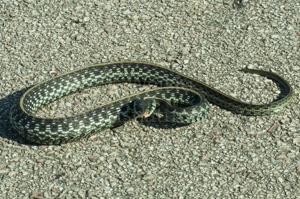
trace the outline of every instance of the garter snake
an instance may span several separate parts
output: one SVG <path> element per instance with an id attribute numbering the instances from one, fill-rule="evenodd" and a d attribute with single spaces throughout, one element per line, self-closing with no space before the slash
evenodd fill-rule
<path id="1" fill-rule="evenodd" d="M 271 78 L 279 82 L 287 92 L 287 95 L 283 98 L 268 104 L 258 105 L 244 103 L 209 86 L 204 83 L 186 76 L 180 73 L 159 65 L 142 62 L 115 62 L 98 64 L 85 67 L 59 75 L 35 85 L 26 91 L 21 98 L 19 103 L 12 106 L 10 113 L 10 118 L 13 128 L 17 130 L 21 136 L 28 140 L 42 144 L 59 144 L 73 141 L 97 131 L 112 127 L 127 120 L 132 119 L 133 115 L 137 117 L 147 117 L 157 109 L 168 115 L 170 122 L 183 123 L 187 123 L 196 122 L 208 115 L 209 111 L 209 102 L 236 113 L 246 115 L 268 115 L 281 110 L 291 102 L 294 94 L 293 90 L 289 83 L 275 73 L 260 70 L 248 69 L 243 69 L 244 72 L 254 73 Z M 34 116 L 37 111 L 47 104 L 64 96 L 91 86 L 120 82 L 141 83 L 148 83 L 158 85 L 159 87 L 143 92 L 138 93 L 112 101 L 81 114 L 69 117 L 53 119 L 45 118 L 39 118 Z"/>

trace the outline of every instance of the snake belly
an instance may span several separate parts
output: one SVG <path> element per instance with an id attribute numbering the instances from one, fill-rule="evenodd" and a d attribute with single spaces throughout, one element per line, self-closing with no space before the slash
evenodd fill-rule
<path id="1" fill-rule="evenodd" d="M 132 119 L 132 102 L 141 98 L 156 98 L 171 105 L 164 109 L 169 112 L 171 116 L 170 120 L 179 123 L 187 123 L 196 122 L 206 117 L 209 111 L 209 105 L 207 101 L 227 110 L 244 115 L 268 115 L 281 110 L 291 102 L 294 94 L 293 90 L 289 83 L 278 75 L 273 73 L 259 70 L 247 69 L 243 69 L 244 72 L 254 73 L 274 79 L 282 85 L 287 94 L 284 98 L 272 102 L 268 104 L 258 105 L 244 103 L 209 86 L 204 83 L 162 66 L 143 62 L 115 62 L 92 65 L 62 74 L 40 83 L 32 87 L 25 92 L 21 98 L 19 103 L 12 106 L 9 118 L 14 129 L 18 131 L 21 136 L 28 140 L 41 144 L 60 144 L 70 142 L 89 135 L 97 131 L 116 126 L 125 121 Z M 70 117 L 53 119 L 45 118 L 39 118 L 34 116 L 37 111 L 44 106 L 68 94 L 93 86 L 121 82 L 154 84 L 160 87 L 131 95 L 105 104 L 97 107 L 84 113 Z M 175 106 L 182 103 L 190 105 L 181 107 Z"/>

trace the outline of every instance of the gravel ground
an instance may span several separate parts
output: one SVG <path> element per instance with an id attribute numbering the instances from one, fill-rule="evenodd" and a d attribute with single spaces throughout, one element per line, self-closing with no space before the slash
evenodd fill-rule
<path id="1" fill-rule="evenodd" d="M 76 0 L 54 1 L 46 0 L 2 0 L 0 8 L 1 39 L 0 50 L 0 198 L 267 198 L 300 198 L 300 160 L 299 156 L 300 136 L 299 122 L 300 118 L 299 100 L 300 70 L 300 4 L 298 0 L 278 1 L 260 0 L 256 1 L 216 0 L 212 1 L 192 0 L 186 1 L 164 0 L 104 1 L 88 0 L 84 1 Z M 245 102 L 260 104 L 271 102 L 280 95 L 280 89 L 275 82 L 257 75 L 245 74 L 238 70 L 244 67 L 249 67 L 271 71 L 278 73 L 291 83 L 295 91 L 294 102 L 281 112 L 270 116 L 250 117 L 235 114 L 213 105 L 208 119 L 191 125 L 174 129 L 161 129 L 141 124 L 137 121 L 131 121 L 120 127 L 103 131 L 79 141 L 59 146 L 41 146 L 32 144 L 18 137 L 18 133 L 12 130 L 8 120 L 9 109 L 30 86 L 59 74 L 91 64 L 124 60 L 134 60 L 151 62 L 169 67 L 206 83 Z M 61 99 L 42 109 L 38 114 L 47 117 L 60 117 L 76 114 L 100 104 L 150 87 L 131 84 L 117 84 L 88 89 Z"/>

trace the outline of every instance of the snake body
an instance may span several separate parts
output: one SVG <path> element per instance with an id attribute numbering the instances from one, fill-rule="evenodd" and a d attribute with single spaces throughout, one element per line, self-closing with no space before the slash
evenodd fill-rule
<path id="1" fill-rule="evenodd" d="M 19 103 L 12 106 L 10 113 L 10 120 L 14 129 L 18 131 L 21 136 L 28 140 L 42 144 L 59 144 L 73 141 L 91 134 L 91 133 L 115 126 L 127 120 L 132 119 L 132 115 L 136 106 L 135 102 L 140 99 L 153 99 L 157 101 L 161 108 L 168 116 L 171 122 L 184 123 L 196 122 L 206 117 L 209 112 L 209 102 L 236 113 L 246 115 L 268 115 L 281 110 L 291 102 L 294 94 L 293 90 L 289 83 L 278 75 L 273 73 L 259 70 L 247 69 L 243 69 L 244 72 L 254 73 L 274 79 L 280 83 L 287 92 L 286 96 L 280 100 L 274 101 L 268 104 L 256 105 L 244 103 L 209 86 L 204 83 L 162 66 L 143 62 L 113 62 L 94 65 L 89 66 L 62 74 L 40 83 L 32 87 L 25 92 L 21 98 Z M 116 100 L 112 101 L 81 114 L 70 117 L 54 119 L 46 118 L 40 118 L 33 116 L 37 111 L 47 104 L 71 93 L 93 86 L 119 82 L 142 83 L 146 83 L 158 85 L 158 88 L 135 94 Z"/>

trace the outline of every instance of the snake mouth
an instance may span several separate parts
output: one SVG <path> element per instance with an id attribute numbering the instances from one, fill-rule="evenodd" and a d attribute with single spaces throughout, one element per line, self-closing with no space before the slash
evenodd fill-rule
<path id="1" fill-rule="evenodd" d="M 142 98 L 143 99 L 139 99 L 134 102 L 134 111 L 137 115 L 140 118 L 144 119 L 148 117 L 152 114 L 156 107 L 156 101 L 154 99 L 150 98 L 146 99 Z"/>
<path id="2" fill-rule="evenodd" d="M 146 112 L 144 113 L 143 114 L 142 112 L 141 117 L 144 119 L 150 116 L 150 114 Z"/>

